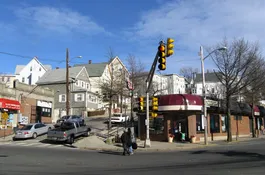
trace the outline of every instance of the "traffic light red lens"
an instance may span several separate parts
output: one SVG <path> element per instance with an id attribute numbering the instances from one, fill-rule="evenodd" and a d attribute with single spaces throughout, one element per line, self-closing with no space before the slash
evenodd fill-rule
<path id="1" fill-rule="evenodd" d="M 165 47 L 163 46 L 159 46 L 159 50 L 162 52 L 166 51 L 165 50 Z"/>

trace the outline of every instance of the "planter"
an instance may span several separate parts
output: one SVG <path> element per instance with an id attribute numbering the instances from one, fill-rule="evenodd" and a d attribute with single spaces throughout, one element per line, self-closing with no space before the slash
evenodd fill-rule
<path id="1" fill-rule="evenodd" d="M 168 137 L 168 142 L 171 143 L 173 142 L 173 137 Z"/>
<path id="2" fill-rule="evenodd" d="M 191 139 L 191 143 L 195 143 L 196 141 L 196 137 L 192 137 Z"/>

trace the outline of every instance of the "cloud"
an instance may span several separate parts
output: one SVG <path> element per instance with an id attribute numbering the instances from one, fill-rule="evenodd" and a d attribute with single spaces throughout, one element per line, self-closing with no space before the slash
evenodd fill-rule
<path id="1" fill-rule="evenodd" d="M 132 41 L 138 41 L 151 40 L 155 38 L 158 42 L 162 35 L 163 38 L 172 37 L 175 39 L 175 48 L 185 50 L 188 52 L 193 52 L 196 57 L 200 45 L 209 46 L 214 45 L 222 40 L 223 37 L 231 38 L 238 37 L 244 37 L 253 42 L 258 40 L 264 36 L 265 18 L 265 0 L 259 0 L 252 1 L 246 0 L 221 0 L 217 1 L 209 0 L 179 0 L 175 1 L 168 1 L 168 3 L 159 8 L 148 11 L 142 15 L 141 19 L 130 28 L 125 30 L 124 33 L 127 36 L 133 36 L 134 40 Z M 265 40 L 259 41 L 262 47 L 265 47 Z"/>
<path id="2" fill-rule="evenodd" d="M 39 7 L 32 7 L 20 8 L 15 10 L 15 14 L 18 19 L 18 21 L 26 26 L 27 30 L 32 30 L 36 32 L 49 31 L 47 32 L 65 34 L 73 33 L 87 34 L 85 35 L 103 34 L 112 35 L 89 17 L 76 12 L 69 9 L 64 8 L 58 8 L 43 6 Z"/>

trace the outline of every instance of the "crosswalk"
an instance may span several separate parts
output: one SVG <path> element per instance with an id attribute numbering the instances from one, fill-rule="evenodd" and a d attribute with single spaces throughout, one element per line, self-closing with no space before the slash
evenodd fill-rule
<path id="1" fill-rule="evenodd" d="M 46 148 L 53 148 L 68 149 L 73 149 L 73 147 L 61 144 L 51 144 L 47 143 L 35 142 L 24 142 L 12 141 L 10 142 L 0 142 L 0 147 L 1 145 L 6 146 L 15 146 L 30 147 Z"/>

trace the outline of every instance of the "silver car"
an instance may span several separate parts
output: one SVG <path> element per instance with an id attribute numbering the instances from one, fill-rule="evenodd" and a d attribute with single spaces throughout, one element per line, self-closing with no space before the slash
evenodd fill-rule
<path id="1" fill-rule="evenodd" d="M 31 123 L 33 124 L 28 124 L 24 126 L 20 129 L 18 129 L 15 133 L 15 137 L 14 135 L 13 140 L 20 139 L 33 138 L 33 139 L 37 138 L 37 136 L 44 134 L 46 134 L 51 128 L 52 130 L 52 127 L 48 125 L 41 123 Z"/>

